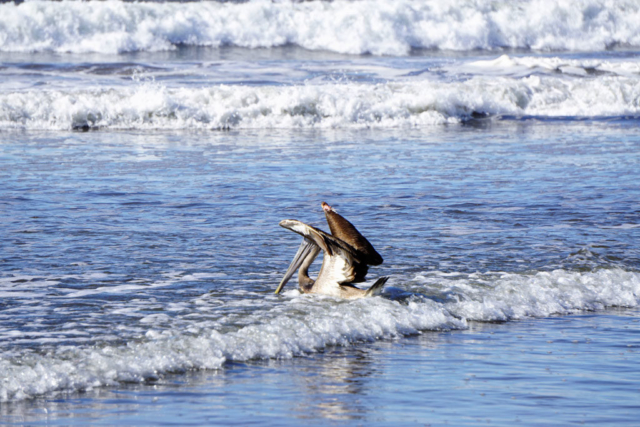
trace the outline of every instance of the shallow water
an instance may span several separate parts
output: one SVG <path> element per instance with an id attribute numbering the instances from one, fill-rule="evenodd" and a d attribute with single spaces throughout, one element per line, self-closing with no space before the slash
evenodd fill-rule
<path id="1" fill-rule="evenodd" d="M 636 3 L 586 1 L 578 3 L 459 2 L 445 8 L 437 2 L 203 3 L 32 2 L 0 5 L 0 293 L 0 414 L 3 423 L 203 424 L 312 422 L 460 424 L 490 421 L 494 424 L 633 424 L 637 418 L 638 377 L 635 371 L 640 293 L 640 138 L 640 66 Z M 369 272 L 368 281 L 390 275 L 383 297 L 354 301 L 301 295 L 291 283 L 279 297 L 273 294 L 299 243 L 298 236 L 277 226 L 280 219 L 295 218 L 326 230 L 320 203 L 326 201 L 358 227 L 386 260 Z"/>
<path id="2" fill-rule="evenodd" d="M 532 424 L 576 424 L 635 425 L 640 411 L 637 404 L 638 372 L 634 367 L 640 345 L 637 336 L 639 318 L 637 310 L 610 310 L 605 312 L 527 320 L 500 324 L 473 323 L 469 330 L 429 333 L 397 340 L 362 343 L 356 346 L 327 348 L 322 353 L 292 360 L 230 364 L 224 370 L 167 377 L 152 385 L 130 384 L 78 394 L 65 394 L 51 398 L 0 406 L 4 422 L 10 425 L 27 423 L 31 425 L 139 424 L 186 425 L 219 424 L 231 425 L 311 423 L 315 424 L 344 423 L 386 425 L 390 423 L 444 425 L 475 425 L 479 423 L 495 425 Z"/>
<path id="3" fill-rule="evenodd" d="M 2 145 L 2 159 L 13 166 L 3 174 L 3 249 L 2 364 L 9 377 L 3 384 L 3 399 L 15 400 L 56 391 L 69 391 L 141 381 L 156 381 L 173 372 L 227 367 L 229 363 L 268 358 L 283 359 L 326 351 L 330 347 L 412 335 L 425 331 L 476 328 L 474 321 L 503 321 L 619 306 L 636 306 L 640 280 L 638 272 L 638 196 L 635 127 L 625 123 L 524 123 L 445 127 L 428 130 L 377 132 L 297 132 L 276 137 L 246 132 L 142 135 L 134 133 L 7 134 L 16 139 Z M 385 298 L 351 302 L 299 295 L 291 286 L 281 298 L 272 293 L 297 245 L 298 238 L 276 226 L 280 218 L 293 217 L 323 226 L 318 200 L 329 200 L 364 232 L 385 257 L 385 263 L 369 275 L 391 275 Z"/>

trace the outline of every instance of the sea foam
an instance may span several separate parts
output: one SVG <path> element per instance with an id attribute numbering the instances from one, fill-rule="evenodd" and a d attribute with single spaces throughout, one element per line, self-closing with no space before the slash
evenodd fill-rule
<path id="1" fill-rule="evenodd" d="M 476 76 L 464 81 L 447 82 L 431 80 L 366 83 L 345 82 L 286 86 L 262 86 L 220 85 L 198 88 L 191 87 L 173 88 L 154 83 L 142 83 L 125 87 L 93 88 L 30 89 L 0 93 L 0 128 L 60 130 L 100 128 L 107 129 L 173 129 L 292 128 L 362 128 L 411 127 L 460 122 L 475 117 L 495 116 L 552 118 L 557 117 L 592 118 L 629 116 L 636 117 L 640 114 L 640 87 L 637 76 L 606 75 L 595 78 L 571 78 L 542 75 L 532 75 L 520 78 Z"/>
<path id="2" fill-rule="evenodd" d="M 138 382 L 155 380 L 168 373 L 197 369 L 218 369 L 227 361 L 245 361 L 253 359 L 289 358 L 319 351 L 327 347 L 416 334 L 428 330 L 466 329 L 469 321 L 506 321 L 531 316 L 544 316 L 616 306 L 636 307 L 640 301 L 640 273 L 617 269 L 602 269 L 591 272 L 575 272 L 563 270 L 525 274 L 507 273 L 442 274 L 437 272 L 425 272 L 404 283 L 397 279 L 390 286 L 401 286 L 414 292 L 413 296 L 391 299 L 380 297 L 351 301 L 346 301 L 314 295 L 301 295 L 295 290 L 286 291 L 284 297 L 264 296 L 265 308 L 246 315 L 242 326 L 225 330 L 216 328 L 154 330 L 154 319 L 145 318 L 146 336 L 123 345 L 110 343 L 81 347 L 59 347 L 46 353 L 4 354 L 0 357 L 0 401 L 20 400 L 55 391 L 76 391 L 128 381 Z"/>
<path id="3" fill-rule="evenodd" d="M 404 55 L 414 49 L 435 49 L 458 50 L 514 48 L 520 49 L 597 51 L 617 46 L 640 46 L 640 4 L 636 1 L 591 0 L 569 1 L 541 0 L 511 2 L 507 1 L 393 1 L 276 2 L 259 0 L 240 3 L 223 2 L 161 3 L 86 2 L 64 1 L 60 2 L 30 1 L 16 5 L 12 3 L 0 5 L 0 50 L 8 52 L 88 52 L 113 53 L 167 50 L 181 45 L 202 46 L 234 46 L 254 48 L 294 45 L 313 50 L 324 50 L 349 54 Z"/>

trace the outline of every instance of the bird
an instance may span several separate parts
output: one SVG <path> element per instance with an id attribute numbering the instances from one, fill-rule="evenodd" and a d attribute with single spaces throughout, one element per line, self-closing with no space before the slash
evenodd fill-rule
<path id="1" fill-rule="evenodd" d="M 301 235 L 303 240 L 289 267 L 275 292 L 278 295 L 297 269 L 300 292 L 305 293 L 321 294 L 349 299 L 354 299 L 379 295 L 389 277 L 380 277 L 368 290 L 358 288 L 353 284 L 364 281 L 370 265 L 375 266 L 382 264 L 383 259 L 366 238 L 347 220 L 339 214 L 325 202 L 321 203 L 331 234 L 297 220 L 287 219 L 280 221 L 279 225 Z M 309 277 L 308 269 L 320 252 L 324 252 L 322 266 L 315 280 Z"/>

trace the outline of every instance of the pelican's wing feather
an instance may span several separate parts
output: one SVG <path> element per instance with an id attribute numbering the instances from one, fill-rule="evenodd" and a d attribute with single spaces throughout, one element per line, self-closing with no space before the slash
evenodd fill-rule
<path id="1" fill-rule="evenodd" d="M 358 262 L 375 266 L 383 263 L 383 259 L 377 251 L 373 247 L 369 241 L 357 230 L 355 226 L 335 211 L 335 210 L 325 203 L 323 203 L 323 208 L 328 225 L 332 236 L 339 239 L 353 249 L 357 256 Z"/>
<path id="2" fill-rule="evenodd" d="M 323 231 L 314 227 L 297 220 L 287 219 L 289 220 L 283 220 L 278 224 L 281 226 L 295 232 L 312 241 L 324 251 L 333 256 L 337 248 L 340 252 L 344 252 L 345 256 L 352 258 L 357 262 L 357 253 L 348 245 L 340 239 L 330 235 Z"/>

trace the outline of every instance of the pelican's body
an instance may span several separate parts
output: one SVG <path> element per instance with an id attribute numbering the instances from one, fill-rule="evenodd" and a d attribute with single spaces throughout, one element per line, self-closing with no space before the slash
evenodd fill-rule
<path id="1" fill-rule="evenodd" d="M 324 202 L 322 206 L 332 235 L 296 220 L 284 220 L 280 222 L 281 226 L 302 235 L 304 239 L 275 293 L 279 293 L 298 268 L 299 289 L 304 293 L 316 293 L 351 299 L 372 296 L 379 294 L 388 278 L 383 277 L 367 290 L 356 288 L 353 283 L 363 282 L 368 270 L 368 265 L 379 265 L 384 261 L 370 243 L 357 230 L 354 226 L 336 212 Z M 322 250 L 323 254 L 323 262 L 316 280 L 311 279 L 308 274 L 308 268 Z"/>

